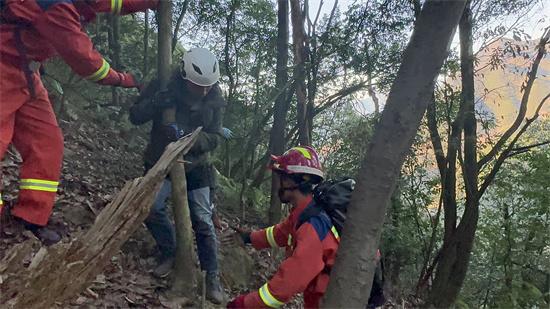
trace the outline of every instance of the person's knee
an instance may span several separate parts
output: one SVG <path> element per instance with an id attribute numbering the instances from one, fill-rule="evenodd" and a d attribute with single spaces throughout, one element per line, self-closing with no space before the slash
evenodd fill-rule
<path id="1" fill-rule="evenodd" d="M 204 236 L 208 236 L 216 233 L 215 232 L 215 231 L 213 222 L 211 217 L 212 216 L 205 213 L 195 216 L 195 218 L 193 224 L 195 232 L 199 235 Z"/>
<path id="2" fill-rule="evenodd" d="M 166 214 L 164 211 L 160 209 L 152 208 L 148 216 L 145 220 L 146 225 L 147 224 L 164 224 L 169 221 L 167 218 Z"/>

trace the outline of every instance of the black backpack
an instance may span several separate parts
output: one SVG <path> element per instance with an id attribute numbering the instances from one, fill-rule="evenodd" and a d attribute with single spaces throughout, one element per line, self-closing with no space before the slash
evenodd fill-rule
<path id="1" fill-rule="evenodd" d="M 325 181 L 315 187 L 313 193 L 313 202 L 303 211 L 298 220 L 298 227 L 304 223 L 316 218 L 315 222 L 330 220 L 329 224 L 334 226 L 339 234 L 342 234 L 348 208 L 355 185 L 355 181 L 352 178 L 347 177 L 338 179 Z M 373 308 L 381 306 L 385 303 L 385 297 L 383 288 L 384 284 L 383 267 L 382 259 L 381 257 L 376 267 L 372 286 L 367 308 Z M 320 239 L 323 240 L 328 232 L 328 228 L 318 228 L 319 223 L 313 223 L 314 227 L 319 234 Z"/>

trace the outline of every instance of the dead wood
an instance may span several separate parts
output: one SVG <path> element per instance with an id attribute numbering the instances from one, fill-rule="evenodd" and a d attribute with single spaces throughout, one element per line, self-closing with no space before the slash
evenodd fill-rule
<path id="1" fill-rule="evenodd" d="M 119 252 L 120 248 L 135 231 L 148 215 L 150 208 L 162 182 L 170 170 L 173 163 L 191 148 L 200 132 L 200 127 L 192 134 L 178 141 L 167 146 L 165 152 L 157 163 L 145 176 L 127 182 L 111 203 L 102 210 L 91 229 L 82 236 L 68 243 L 59 244 L 48 248 L 41 248 L 33 258 L 29 266 L 25 267 L 22 259 L 29 254 L 32 246 L 24 243 L 14 247 L 4 260 L 0 262 L 0 307 L 7 308 L 50 308 L 57 302 L 62 302 L 84 291 L 103 270 L 113 256 Z"/>

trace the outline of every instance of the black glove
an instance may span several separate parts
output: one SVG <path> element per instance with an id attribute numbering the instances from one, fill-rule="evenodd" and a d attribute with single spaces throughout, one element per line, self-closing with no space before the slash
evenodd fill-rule
<path id="1" fill-rule="evenodd" d="M 239 226 L 235 227 L 232 228 L 240 235 L 240 236 L 245 244 L 250 244 L 251 242 L 251 231 L 245 228 L 243 228 Z"/>
<path id="2" fill-rule="evenodd" d="M 157 106 L 161 108 L 171 108 L 175 106 L 175 104 L 173 96 L 168 90 L 162 90 L 155 93 L 155 94 L 153 98 L 154 105 Z"/>
<path id="3" fill-rule="evenodd" d="M 177 123 L 169 123 L 165 125 L 163 125 L 163 130 L 164 134 L 168 140 L 172 142 L 178 140 L 184 136 L 185 136 L 185 132 L 181 129 L 178 127 Z"/>
<path id="4" fill-rule="evenodd" d="M 242 232 L 244 233 L 239 233 L 245 244 L 250 244 L 251 242 L 251 233 L 249 232 Z"/>

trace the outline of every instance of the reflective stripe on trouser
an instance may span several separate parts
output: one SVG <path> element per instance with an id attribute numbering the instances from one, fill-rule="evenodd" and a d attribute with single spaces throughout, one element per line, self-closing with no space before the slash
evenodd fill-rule
<path id="1" fill-rule="evenodd" d="M 280 301 L 272 295 L 269 289 L 268 284 L 269 283 L 265 283 L 259 290 L 258 292 L 260 296 L 260 297 L 266 306 L 273 308 L 277 308 L 285 304 L 284 303 Z"/>
<path id="2" fill-rule="evenodd" d="M 119 15 L 121 12 L 122 4 L 123 0 L 111 0 L 111 13 L 117 15 Z"/>
<path id="3" fill-rule="evenodd" d="M 33 74 L 33 81 L 36 94 L 36 98 L 31 98 L 23 72 L 17 67 L 0 60 L 0 157 L 3 158 L 9 144 L 13 143 L 23 159 L 20 171 L 20 177 L 25 183 L 21 182 L 22 189 L 19 194 L 18 203 L 11 209 L 11 214 L 34 224 L 45 225 L 51 213 L 56 193 L 53 184 L 59 180 L 63 153 L 63 138 L 46 91 L 43 86 L 37 74 Z M 39 180 L 37 183 L 27 180 Z"/>
<path id="4" fill-rule="evenodd" d="M 55 181 L 39 179 L 21 179 L 20 182 L 20 190 L 31 190 L 40 191 L 53 192 L 57 192 L 57 189 L 59 182 Z"/>

